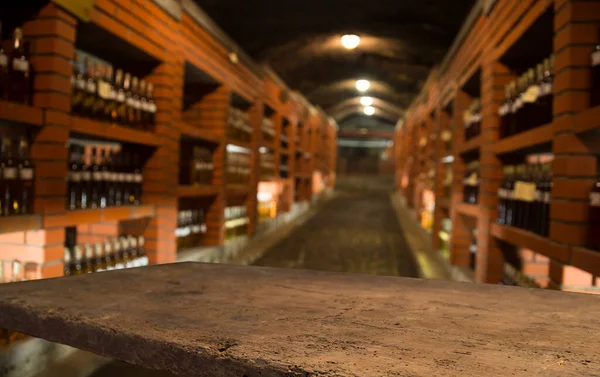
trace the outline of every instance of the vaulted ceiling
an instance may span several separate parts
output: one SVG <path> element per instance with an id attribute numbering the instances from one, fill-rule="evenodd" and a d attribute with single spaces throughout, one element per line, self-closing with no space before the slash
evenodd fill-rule
<path id="1" fill-rule="evenodd" d="M 258 62 L 268 64 L 294 90 L 300 91 L 311 102 L 324 108 L 342 126 L 354 127 L 358 124 L 374 124 L 378 127 L 393 126 L 414 97 L 419 91 L 433 66 L 440 63 L 475 0 L 280 0 L 195 0 L 230 36 Z M 366 121 L 360 99 L 361 95 L 374 97 L 377 122 Z M 354 50 L 345 49 L 340 42 L 342 34 L 358 34 L 361 38 L 360 45 Z M 355 85 L 356 79 L 367 79 L 372 83 L 366 94 L 357 92 Z"/>

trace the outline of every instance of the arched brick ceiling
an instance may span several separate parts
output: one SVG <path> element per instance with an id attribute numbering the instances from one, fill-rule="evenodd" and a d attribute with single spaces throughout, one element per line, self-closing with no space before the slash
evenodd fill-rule
<path id="1" fill-rule="evenodd" d="M 441 61 L 475 0 L 313 0 L 285 1 L 261 0 L 248 1 L 234 0 L 195 0 L 237 43 L 259 62 L 268 64 L 292 89 L 300 91 L 313 103 L 329 111 L 331 115 L 339 119 L 341 127 L 351 116 L 360 116 L 360 104 L 353 109 L 339 105 L 359 95 L 354 87 L 355 79 L 366 78 L 373 82 L 366 95 L 378 98 L 401 110 L 405 109 L 421 88 L 431 68 Z M 354 50 L 345 50 L 340 43 L 340 36 L 346 33 L 354 33 L 361 36 L 361 44 Z M 386 119 L 395 124 L 390 115 L 396 116 L 397 112 L 386 111 Z"/>

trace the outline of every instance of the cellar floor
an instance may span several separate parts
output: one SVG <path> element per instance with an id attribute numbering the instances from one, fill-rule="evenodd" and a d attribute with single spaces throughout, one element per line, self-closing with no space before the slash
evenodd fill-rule
<path id="1" fill-rule="evenodd" d="M 261 266 L 320 270 L 366 274 L 417 277 L 418 269 L 403 233 L 400 228 L 388 193 L 383 191 L 357 191 L 341 193 L 325 204 L 316 214 L 287 237 L 270 248 L 255 264 Z"/>

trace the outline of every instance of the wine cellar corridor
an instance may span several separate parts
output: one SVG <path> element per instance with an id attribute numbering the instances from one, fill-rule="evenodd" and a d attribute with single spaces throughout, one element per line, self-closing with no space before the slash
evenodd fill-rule
<path id="1" fill-rule="evenodd" d="M 34 0 L 0 6 L 0 377 L 114 377 L 419 376 L 600 376 L 600 357 L 595 346 L 600 326 L 600 0 L 371 0 L 286 1 L 256 0 Z"/>

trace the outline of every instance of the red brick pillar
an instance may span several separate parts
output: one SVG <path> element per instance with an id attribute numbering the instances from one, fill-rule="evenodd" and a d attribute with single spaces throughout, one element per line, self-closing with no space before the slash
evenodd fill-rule
<path id="1" fill-rule="evenodd" d="M 503 178 L 503 167 L 501 162 L 495 154 L 493 147 L 499 138 L 500 119 L 498 115 L 498 111 L 504 99 L 504 86 L 514 79 L 508 68 L 499 63 L 488 59 L 483 62 L 482 73 L 481 101 L 482 105 L 482 144 L 480 150 L 480 169 L 481 179 L 479 197 L 479 204 L 480 214 L 478 224 L 478 234 L 476 280 L 480 282 L 496 284 L 503 279 L 504 258 L 497 240 L 491 235 L 490 225 L 496 222 L 498 201 L 497 192 Z M 484 55 L 491 58 L 491 52 Z"/>
<path id="2" fill-rule="evenodd" d="M 552 168 L 554 177 L 553 183 L 551 211 L 550 239 L 556 243 L 554 256 L 550 264 L 550 287 L 557 289 L 574 282 L 581 283 L 575 269 L 564 266 L 573 260 L 572 247 L 585 245 L 588 215 L 588 196 L 598 173 L 596 169 L 597 161 L 594 151 L 584 144 L 582 138 L 575 134 L 575 114 L 585 110 L 589 107 L 589 95 L 591 54 L 597 41 L 600 24 L 600 2 L 569 0 L 557 0 L 554 5 L 555 9 L 554 25 L 555 29 L 554 48 L 555 57 L 554 104 L 554 133 L 553 152 L 555 156 Z M 591 280 L 586 276 L 583 280 Z"/>
<path id="3" fill-rule="evenodd" d="M 63 274 L 63 253 L 65 232 L 58 219 L 65 213 L 66 191 L 67 150 L 65 146 L 69 135 L 70 117 L 69 119 L 71 87 L 70 80 L 72 69 L 70 62 L 74 54 L 74 48 L 76 21 L 72 16 L 53 4 L 49 4 L 31 21 L 26 22 L 23 27 L 25 39 L 30 41 L 31 65 L 34 81 L 33 106 L 43 110 L 43 126 L 33 141 L 31 148 L 31 157 L 36 167 L 34 211 L 48 216 L 43 230 L 25 232 L 23 240 L 19 242 L 23 254 L 11 256 L 19 260 L 39 263 L 40 267 L 36 277 L 57 277 Z M 3 252 L 9 248 L 2 247 Z"/>

